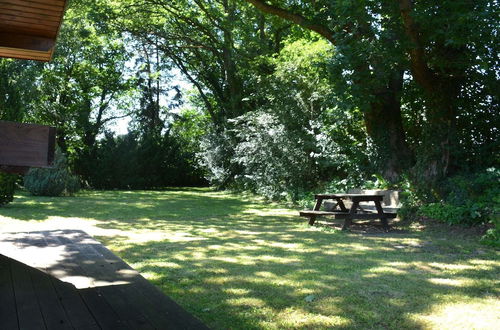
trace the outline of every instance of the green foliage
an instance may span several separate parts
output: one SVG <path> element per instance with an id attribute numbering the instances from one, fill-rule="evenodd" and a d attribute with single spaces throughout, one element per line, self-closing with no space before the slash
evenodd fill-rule
<path id="1" fill-rule="evenodd" d="M 439 194 L 446 196 L 444 200 L 439 203 L 431 203 L 423 205 L 420 209 L 420 214 L 452 224 L 464 224 L 471 225 L 485 223 L 492 221 L 494 217 L 500 213 L 500 170 L 493 168 L 481 173 L 454 176 L 450 178 L 442 184 L 442 192 Z"/>
<path id="2" fill-rule="evenodd" d="M 367 159 L 363 152 L 364 144 L 360 112 L 349 113 L 338 107 L 336 99 L 332 94 L 326 69 L 332 48 L 325 40 L 303 39 L 286 41 L 283 48 L 278 55 L 272 58 L 260 57 L 261 62 L 274 68 L 273 72 L 265 77 L 265 88 L 258 91 L 252 98 L 260 100 L 256 110 L 230 120 L 223 130 L 213 129 L 204 141 L 200 156 L 207 171 L 210 182 L 220 186 L 230 186 L 253 191 L 269 198 L 296 201 L 303 199 L 309 192 L 325 185 L 329 182 L 343 180 L 353 180 L 358 177 Z"/>
<path id="3" fill-rule="evenodd" d="M 445 222 L 451 224 L 467 224 L 471 225 L 477 223 L 482 223 L 483 221 L 480 210 L 482 209 L 477 205 L 473 203 L 468 203 L 465 205 L 454 205 L 442 203 L 430 203 L 420 207 L 419 213 L 422 215 Z"/>
<path id="4" fill-rule="evenodd" d="M 24 186 L 32 195 L 39 196 L 55 196 L 68 195 L 70 196 L 79 191 L 80 186 L 78 177 L 72 175 L 69 171 L 65 155 L 57 148 L 53 168 L 33 168 L 28 171 L 24 178 Z"/>
<path id="5" fill-rule="evenodd" d="M 492 221 L 493 227 L 487 230 L 487 231 L 483 237 L 481 238 L 481 242 L 486 245 L 489 245 L 495 247 L 500 248 L 500 217 L 497 215 Z"/>
<path id="6" fill-rule="evenodd" d="M 498 125 L 500 118 L 498 91 L 499 45 L 497 0 L 409 2 L 413 24 L 405 24 L 404 8 L 395 1 L 269 1 L 265 3 L 281 8 L 281 18 L 260 12 L 247 1 L 217 0 L 207 2 L 179 0 L 171 1 L 96 0 L 71 3 L 62 28 L 54 60 L 48 64 L 0 60 L 0 118 L 45 123 L 57 126 L 59 143 L 68 155 L 70 165 L 93 186 L 102 188 L 131 187 L 140 188 L 201 183 L 203 174 L 215 186 L 248 189 L 271 198 L 301 200 L 313 191 L 339 191 L 354 187 L 392 187 L 402 189 L 407 196 L 403 214 L 415 216 L 417 207 L 426 204 L 421 211 L 451 223 L 484 223 L 495 213 L 489 178 L 462 173 L 478 173 L 489 167 L 498 167 Z M 131 117 L 130 134 L 124 137 L 102 136 L 116 118 L 126 115 Z M 181 76 L 192 85 L 187 102 L 182 97 L 184 91 L 172 82 Z M 287 20 L 300 14 L 302 26 Z M 178 109 L 184 106 L 191 110 L 179 116 Z"/>
<path id="7" fill-rule="evenodd" d="M 500 246 L 500 223 L 499 219 L 500 211 L 500 170 L 492 168 L 480 173 L 460 175 L 452 177 L 442 184 L 442 194 L 447 197 L 440 202 L 423 204 L 419 207 L 412 205 L 404 208 L 404 213 L 414 212 L 413 216 L 425 216 L 451 224 L 474 225 L 485 224 L 491 227 L 481 239 L 483 243 L 494 246 Z"/>
<path id="8" fill-rule="evenodd" d="M 312 154 L 314 146 L 314 136 L 307 136 L 306 132 L 298 130 L 287 130 L 277 117 L 269 113 L 253 112 L 239 118 L 235 121 L 235 134 L 239 142 L 236 147 L 233 161 L 242 168 L 242 172 L 234 180 L 245 188 L 272 199 L 282 199 L 288 197 L 293 200 L 297 200 L 301 190 L 311 190 L 318 182 L 319 160 Z"/>
<path id="9" fill-rule="evenodd" d="M 38 71 L 35 78 L 38 98 L 32 102 L 33 111 L 29 113 L 28 119 L 33 122 L 47 124 L 57 127 L 58 144 L 69 159 L 69 163 L 73 166 L 76 158 L 92 158 L 92 150 L 95 146 L 98 135 L 103 133 L 107 124 L 124 115 L 129 107 L 128 103 L 133 90 L 132 78 L 128 75 L 125 63 L 129 60 L 129 54 L 125 48 L 122 36 L 111 30 L 104 31 L 98 22 L 93 20 L 92 14 L 83 2 L 69 6 L 58 38 L 58 42 L 52 61 L 43 65 Z M 76 163 L 76 169 L 79 174 L 85 174 L 86 169 Z"/>
<path id="10" fill-rule="evenodd" d="M 13 201 L 13 197 L 15 190 L 15 186 L 17 178 L 17 176 L 15 175 L 4 173 L 0 171 L 0 206 L 6 205 L 7 204 Z"/>
<path id="11" fill-rule="evenodd" d="M 110 133 L 106 134 L 105 138 L 100 141 L 95 152 L 95 159 L 88 166 L 91 173 L 84 178 L 91 187 L 99 189 L 159 189 L 171 186 L 197 186 L 206 184 L 199 169 L 193 161 L 194 155 L 184 149 L 180 139 L 168 135 L 161 137 L 148 135 L 140 136 L 136 133 L 131 132 L 127 135 L 115 137 Z"/>
<path id="12" fill-rule="evenodd" d="M 0 119 L 12 121 L 21 121 L 25 115 L 31 110 L 32 106 L 31 102 L 37 99 L 36 86 L 32 83 L 36 76 L 37 69 L 39 65 L 32 62 L 24 62 L 8 59 L 0 58 Z"/>
<path id="13" fill-rule="evenodd" d="M 227 129 L 216 131 L 213 126 L 202 138 L 200 142 L 201 151 L 197 154 L 201 165 L 205 171 L 205 176 L 210 184 L 220 189 L 223 188 L 227 188 L 233 184 L 235 176 L 242 171 L 241 170 L 236 163 L 231 161 L 234 156 L 234 151 L 235 145 L 233 132 Z"/>

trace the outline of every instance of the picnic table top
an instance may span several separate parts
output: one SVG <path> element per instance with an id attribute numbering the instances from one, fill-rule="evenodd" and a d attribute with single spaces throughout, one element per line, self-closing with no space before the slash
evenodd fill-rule
<path id="1" fill-rule="evenodd" d="M 319 199 L 320 198 L 324 199 L 335 198 L 353 198 L 360 197 L 372 199 L 376 200 L 379 199 L 383 199 L 384 195 L 372 194 L 355 194 L 342 193 L 338 194 L 315 194 L 315 199 Z"/>

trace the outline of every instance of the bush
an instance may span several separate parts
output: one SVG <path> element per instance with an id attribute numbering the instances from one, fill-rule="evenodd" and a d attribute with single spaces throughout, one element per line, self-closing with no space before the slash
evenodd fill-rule
<path id="1" fill-rule="evenodd" d="M 459 224 L 472 225 L 485 223 L 487 218 L 488 212 L 479 204 L 471 202 L 464 205 L 455 205 L 443 203 L 432 203 L 421 206 L 419 210 L 419 214 L 450 224 Z"/>
<path id="2" fill-rule="evenodd" d="M 492 226 L 481 240 L 485 244 L 496 246 L 500 246 L 500 222 L 499 218 L 500 210 L 500 171 L 494 168 L 482 172 L 473 174 L 458 175 L 450 178 L 442 184 L 440 194 L 444 197 L 442 201 L 438 203 L 430 203 L 420 206 L 417 214 L 421 216 L 426 216 L 450 224 L 476 225 L 485 224 Z"/>
<path id="3" fill-rule="evenodd" d="M 17 177 L 16 175 L 9 174 L 1 172 L 0 173 L 0 206 L 6 205 L 7 204 L 13 201 L 13 197 L 15 189 L 15 185 Z"/>
<path id="4" fill-rule="evenodd" d="M 219 131 L 211 128 L 200 141 L 201 151 L 197 153 L 197 157 L 201 166 L 205 171 L 205 179 L 212 185 L 219 189 L 224 189 L 230 187 L 236 189 L 234 179 L 242 170 L 238 164 L 233 161 L 235 151 L 234 148 L 236 144 L 235 138 L 231 131 L 226 129 Z"/>
<path id="5" fill-rule="evenodd" d="M 136 132 L 129 132 L 128 134 L 115 137 L 112 133 L 107 132 L 93 153 L 81 157 L 76 163 L 79 171 L 86 183 L 96 189 L 159 189 L 172 186 L 182 187 L 187 186 L 205 186 L 207 182 L 203 179 L 202 172 L 196 167 L 194 151 L 186 149 L 182 139 L 175 135 L 176 131 L 162 136 L 156 136 L 152 134 L 140 134 Z"/>
<path id="6" fill-rule="evenodd" d="M 70 173 L 68 169 L 66 158 L 60 150 L 56 150 L 54 168 L 36 168 L 30 169 L 24 178 L 24 187 L 32 194 L 38 196 L 51 196 L 72 195 L 80 189 L 79 179 Z"/>
<path id="7" fill-rule="evenodd" d="M 496 169 L 488 169 L 487 171 L 473 174 L 459 175 L 449 178 L 442 186 L 440 194 L 444 197 L 442 201 L 438 203 L 430 203 L 420 207 L 419 214 L 426 216 L 451 224 L 458 224 L 473 225 L 493 222 L 493 218 L 500 212 L 500 171 Z"/>
<path id="8" fill-rule="evenodd" d="M 500 220 L 497 216 L 492 222 L 494 227 L 487 230 L 486 234 L 481 238 L 481 242 L 487 245 L 488 245 L 496 247 L 500 247 Z"/>

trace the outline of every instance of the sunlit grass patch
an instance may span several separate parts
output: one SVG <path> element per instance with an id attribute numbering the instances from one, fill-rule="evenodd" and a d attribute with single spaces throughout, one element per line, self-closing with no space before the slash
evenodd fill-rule
<path id="1" fill-rule="evenodd" d="M 83 192 L 78 197 L 62 198 L 43 198 L 20 195 L 13 204 L 0 210 L 0 230 L 34 230 L 52 227 L 84 230 L 97 238 L 168 295 L 211 327 L 217 329 L 329 329 L 333 328 L 378 329 L 461 328 L 491 328 L 497 325 L 500 267 L 498 251 L 478 245 L 477 241 L 444 233 L 422 232 L 416 230 L 400 233 L 366 235 L 344 232 L 319 226 L 309 227 L 296 211 L 248 197 L 243 198 L 227 192 L 215 192 L 208 189 L 182 189 L 161 191 L 105 191 Z"/>
<path id="2" fill-rule="evenodd" d="M 456 330 L 459 329 L 467 330 L 476 329 L 481 329 L 498 330 L 500 323 L 500 307 L 497 299 L 489 298 L 483 298 L 481 299 L 471 299 L 460 302 L 452 302 L 443 304 L 439 304 L 433 307 L 429 313 L 422 315 L 415 316 L 415 319 L 423 323 L 427 328 Z"/>

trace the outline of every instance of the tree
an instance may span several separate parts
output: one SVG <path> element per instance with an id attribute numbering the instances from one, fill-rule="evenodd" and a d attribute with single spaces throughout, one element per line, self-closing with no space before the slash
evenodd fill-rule
<path id="1" fill-rule="evenodd" d="M 32 101 L 37 98 L 36 88 L 33 83 L 36 76 L 36 72 L 40 65 L 32 62 L 24 62 L 8 59 L 0 59 L 0 119 L 12 121 L 22 121 L 24 117 L 31 109 Z"/>
<path id="2" fill-rule="evenodd" d="M 76 171 L 84 176 L 88 175 L 89 163 L 94 159 L 97 136 L 104 131 L 106 125 L 114 120 L 128 115 L 127 108 L 128 97 L 132 90 L 131 78 L 127 76 L 126 62 L 128 58 L 128 53 L 119 35 L 110 31 L 103 31 L 89 16 L 88 7 L 81 8 L 69 8 L 65 16 L 65 23 L 62 28 L 53 61 L 45 65 L 38 78 L 38 84 L 40 97 L 36 103 L 36 110 L 32 115 L 37 121 L 56 126 L 58 130 L 57 139 L 58 145 L 75 161 Z"/>
<path id="3" fill-rule="evenodd" d="M 498 33 L 494 32 L 498 25 L 498 16 L 494 13 L 495 1 L 482 0 L 478 1 L 442 1 L 437 4 L 432 4 L 422 1 L 399 0 L 400 15 L 406 38 L 405 50 L 410 62 L 410 71 L 423 99 L 422 106 L 426 121 L 422 128 L 421 147 L 416 149 L 420 156 L 415 170 L 417 178 L 424 178 L 427 182 L 448 176 L 463 167 L 464 159 L 471 158 L 466 155 L 473 150 L 466 147 L 463 141 L 477 140 L 480 136 L 474 136 L 473 131 L 487 133 L 499 123 L 498 106 L 498 94 L 491 89 L 498 83 L 498 77 L 491 79 L 499 72 L 498 61 L 493 54 L 499 54 L 499 42 Z M 491 124 L 477 122 L 470 127 L 471 119 L 481 113 L 486 114 Z M 459 133 L 465 123 L 469 127 L 466 132 Z M 499 145 L 489 138 L 487 143 Z"/>
<path id="4" fill-rule="evenodd" d="M 407 143 L 402 119 L 400 96 L 403 84 L 404 60 L 398 53 L 398 29 L 394 30 L 394 18 L 387 16 L 377 22 L 377 15 L 381 15 L 383 11 L 395 11 L 391 6 L 363 1 L 356 2 L 340 1 L 336 2 L 326 1 L 317 1 L 299 4 L 292 4 L 288 7 L 280 7 L 261 0 L 246 0 L 263 12 L 275 15 L 319 34 L 333 44 L 339 56 L 337 63 L 338 77 L 346 81 L 345 87 L 346 93 L 355 97 L 354 107 L 359 107 L 363 111 L 366 130 L 378 152 L 380 169 L 386 178 L 395 182 L 412 163 L 413 155 Z"/>
<path id="5" fill-rule="evenodd" d="M 474 86 L 490 92 L 482 93 L 483 101 L 487 100 L 489 110 L 478 110 L 490 112 L 498 106 L 498 100 L 490 88 L 497 78 L 491 78 L 499 66 L 492 56 L 498 48 L 498 33 L 491 34 L 495 27 L 494 1 L 443 1 L 436 3 L 404 0 L 396 1 L 317 1 L 307 2 L 283 1 L 245 0 L 263 12 L 277 16 L 317 33 L 332 43 L 340 56 L 338 62 L 343 69 L 336 71 L 346 80 L 349 90 L 357 99 L 356 104 L 364 113 L 366 130 L 381 155 L 382 172 L 386 178 L 393 181 L 411 168 L 415 180 L 433 184 L 450 174 L 450 170 L 457 166 L 454 155 L 458 155 L 457 116 L 463 107 L 473 108 L 478 96 L 463 92 L 481 75 L 484 86 Z M 405 71 L 411 74 L 411 82 L 417 85 L 423 103 L 417 104 L 422 108 L 410 110 L 419 112 L 424 119 L 418 136 L 413 136 L 416 145 L 409 146 L 402 114 L 402 96 Z M 416 164 L 412 161 L 416 155 Z"/>
<path id="6" fill-rule="evenodd" d="M 30 100 L 34 100 L 36 97 L 32 82 L 37 65 L 29 62 L 21 62 L 8 59 L 0 59 L 0 120 L 16 121 L 21 122 L 26 114 L 29 110 Z M 16 183 L 18 176 L 13 174 L 3 173 L 0 168 L 0 206 L 10 203 L 13 199 Z"/>
<path id="7" fill-rule="evenodd" d="M 158 47 L 163 62 L 169 62 L 181 72 L 197 91 L 200 100 L 215 126 L 223 127 L 229 119 L 234 118 L 250 110 L 251 106 L 246 100 L 258 89 L 259 83 L 257 77 L 254 73 L 259 72 L 259 63 L 253 60 L 264 54 L 269 54 L 279 47 L 285 29 L 283 24 L 273 24 L 248 6 L 238 6 L 235 0 L 219 0 L 211 2 L 198 1 L 157 1 L 147 0 L 142 2 L 130 1 L 122 1 L 120 7 L 110 9 L 104 13 L 120 29 L 125 29 L 136 37 Z M 258 21 L 257 27 L 252 21 Z"/>

